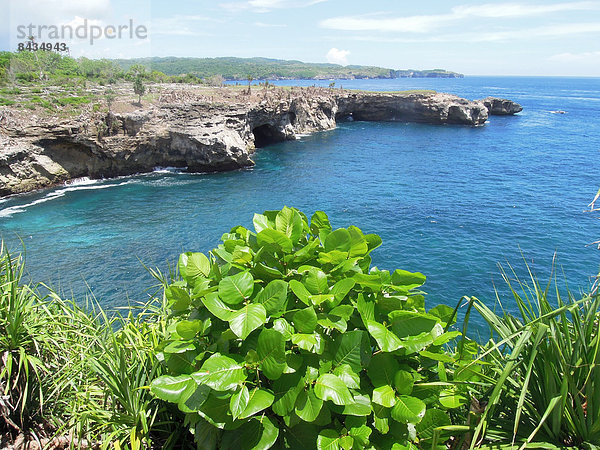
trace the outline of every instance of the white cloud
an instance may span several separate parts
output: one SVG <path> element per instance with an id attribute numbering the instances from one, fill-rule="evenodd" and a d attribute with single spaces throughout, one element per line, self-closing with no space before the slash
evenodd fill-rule
<path id="1" fill-rule="evenodd" d="M 571 63 L 575 62 L 579 62 L 600 61 L 600 51 L 591 51 L 593 52 L 571 53 L 564 53 L 553 55 L 547 59 L 553 61 Z"/>
<path id="2" fill-rule="evenodd" d="M 252 9 L 254 12 L 263 13 L 276 9 L 280 9 L 301 8 L 310 6 L 328 1 L 329 0 L 249 0 L 242 2 L 237 2 L 221 3 L 220 6 L 233 12 L 235 12 Z"/>
<path id="3" fill-rule="evenodd" d="M 454 19 L 450 16 L 442 15 L 420 16 L 415 16 L 392 18 L 375 17 L 372 15 L 367 16 L 345 16 L 326 19 L 321 22 L 321 26 L 325 28 L 348 31 L 374 31 L 422 33 L 429 32 L 436 28 L 443 22 L 447 22 Z"/>
<path id="4" fill-rule="evenodd" d="M 442 34 L 423 36 L 392 37 L 381 35 L 364 35 L 348 37 L 346 39 L 359 41 L 374 42 L 399 43 L 427 43 L 460 42 L 497 42 L 520 41 L 539 38 L 558 38 L 571 35 L 595 33 L 600 33 L 600 22 L 596 23 L 574 23 L 531 28 L 527 29 L 483 32 L 471 32 Z M 330 40 L 339 40 L 339 36 L 331 36 Z"/>
<path id="5" fill-rule="evenodd" d="M 263 28 L 284 28 L 288 26 L 285 24 L 275 24 L 259 22 L 254 22 L 254 26 L 260 27 Z"/>
<path id="6" fill-rule="evenodd" d="M 333 64 L 348 65 L 348 60 L 347 58 L 351 51 L 346 50 L 342 50 L 335 48 L 331 48 L 326 55 L 327 61 Z"/>
<path id="7" fill-rule="evenodd" d="M 445 25 L 452 24 L 468 18 L 505 18 L 528 17 L 567 11 L 585 11 L 600 10 L 600 1 L 585 1 L 581 2 L 567 2 L 544 5 L 531 5 L 515 3 L 485 4 L 473 6 L 465 5 L 455 7 L 447 14 L 409 16 L 401 17 L 390 17 L 384 13 L 373 15 L 373 14 L 357 16 L 341 16 L 322 20 L 320 25 L 325 28 L 347 31 L 369 31 L 407 33 L 429 33 Z"/>
<path id="8" fill-rule="evenodd" d="M 582 2 L 568 2 L 553 4 L 548 4 L 534 5 L 513 3 L 495 4 L 485 4 L 473 6 L 459 6 L 452 9 L 453 14 L 459 17 L 470 17 L 468 16 L 495 18 L 510 17 L 526 17 L 565 11 L 600 10 L 600 3 L 592 1 L 584 1 Z"/>

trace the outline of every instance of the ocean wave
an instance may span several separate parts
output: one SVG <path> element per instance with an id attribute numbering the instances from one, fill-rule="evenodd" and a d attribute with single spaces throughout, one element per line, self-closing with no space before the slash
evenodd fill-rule
<path id="1" fill-rule="evenodd" d="M 91 179 L 88 177 L 81 177 L 65 181 L 64 186 L 85 186 L 95 184 L 96 184 L 101 180 L 95 180 Z"/>
<path id="2" fill-rule="evenodd" d="M 188 169 L 188 167 L 174 167 L 168 166 L 164 167 L 160 166 L 158 166 L 153 169 L 152 173 L 159 173 L 157 174 L 168 173 L 181 174 L 186 172 Z"/>
<path id="3" fill-rule="evenodd" d="M 0 218 L 10 217 L 18 213 L 22 213 L 33 206 L 60 198 L 71 192 L 86 190 L 97 190 L 110 188 L 129 184 L 129 181 L 119 183 L 107 184 L 99 184 L 97 180 L 84 179 L 84 178 L 72 180 L 70 184 L 65 184 L 66 187 L 49 193 L 43 197 L 22 205 L 16 205 L 0 210 Z"/>

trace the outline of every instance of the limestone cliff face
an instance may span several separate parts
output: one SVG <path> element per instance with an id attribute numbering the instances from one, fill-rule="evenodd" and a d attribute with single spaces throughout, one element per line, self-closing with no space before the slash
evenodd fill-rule
<path id="1" fill-rule="evenodd" d="M 513 115 L 523 110 L 522 106 L 519 104 L 510 100 L 506 99 L 492 97 L 488 97 L 482 100 L 481 100 L 487 109 L 489 115 Z"/>
<path id="2" fill-rule="evenodd" d="M 350 116 L 355 120 L 380 121 L 401 121 L 420 122 L 438 124 L 459 124 L 476 125 L 483 124 L 488 118 L 487 108 L 480 102 L 474 102 L 452 95 L 439 93 L 391 94 L 376 93 L 372 94 L 352 94 L 338 98 L 339 109 L 338 116 Z"/>
<path id="3" fill-rule="evenodd" d="M 293 95 L 251 103 L 220 104 L 190 101 L 153 104 L 131 113 L 86 115 L 66 120 L 49 117 L 18 117 L 7 107 L 0 108 L 0 196 L 18 193 L 50 186 L 78 177 L 104 178 L 152 171 L 157 166 L 181 167 L 196 172 L 231 170 L 254 165 L 251 157 L 257 146 L 289 139 L 295 139 L 297 135 L 330 129 L 336 127 L 336 119 L 351 117 L 355 120 L 382 121 L 405 121 L 475 125 L 482 124 L 487 118 L 487 109 L 482 102 L 472 102 L 446 94 L 384 94 L 352 93 L 344 92 L 306 95 Z"/>

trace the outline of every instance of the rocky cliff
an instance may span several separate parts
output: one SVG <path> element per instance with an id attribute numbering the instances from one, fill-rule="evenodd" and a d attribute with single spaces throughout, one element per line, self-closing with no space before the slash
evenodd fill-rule
<path id="1" fill-rule="evenodd" d="M 507 99 L 498 98 L 494 97 L 488 97 L 480 101 L 485 105 L 489 115 L 513 115 L 517 113 L 522 111 L 522 106 L 517 103 Z"/>
<path id="2" fill-rule="evenodd" d="M 161 100 L 134 111 L 118 113 L 91 112 L 66 119 L 56 117 L 18 114 L 8 107 L 0 108 L 0 196 L 8 195 L 50 186 L 80 177 L 104 178 L 152 171 L 157 166 L 184 167 L 193 172 L 230 170 L 254 165 L 251 157 L 256 148 L 271 143 L 295 138 L 299 134 L 309 133 L 334 128 L 337 120 L 351 118 L 355 120 L 380 121 L 409 121 L 442 124 L 480 125 L 486 121 L 488 113 L 483 103 L 469 101 L 448 94 L 424 93 L 384 94 L 326 90 L 294 89 L 246 102 L 236 101 L 221 103 L 175 96 L 161 96 Z"/>

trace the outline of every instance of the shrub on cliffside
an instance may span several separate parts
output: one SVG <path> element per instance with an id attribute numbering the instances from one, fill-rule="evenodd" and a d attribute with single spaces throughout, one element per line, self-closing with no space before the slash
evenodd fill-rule
<path id="1" fill-rule="evenodd" d="M 133 85 L 134 93 L 139 96 L 138 97 L 138 104 L 142 105 L 141 104 L 141 99 L 144 94 L 145 94 L 146 90 L 146 88 L 143 82 L 142 76 L 138 74 L 135 79 Z"/>
<path id="2" fill-rule="evenodd" d="M 176 403 L 200 448 L 266 449 L 271 448 L 396 448 L 435 448 L 447 440 L 452 415 L 465 419 L 467 394 L 451 382 L 458 373 L 463 382 L 470 377 L 450 369 L 461 364 L 444 346 L 461 333 L 447 330 L 455 317 L 452 308 L 441 305 L 426 312 L 420 287 L 426 280 L 422 274 L 397 270 L 392 273 L 372 267 L 370 253 L 382 243 L 380 237 L 352 226 L 334 230 L 324 212 L 316 212 L 310 220 L 298 210 L 286 208 L 254 215 L 254 232 L 239 225 L 221 237 L 223 242 L 207 256 L 201 253 L 183 253 L 177 263 L 182 278 L 164 289 L 173 317 L 169 338 L 160 344 L 158 354 L 171 374 L 154 379 L 150 389 L 161 399 Z M 473 358 L 468 352 L 463 352 L 467 361 Z"/>

